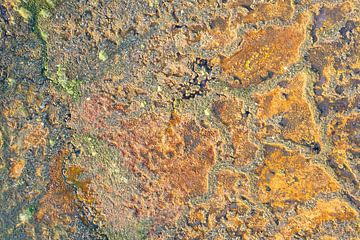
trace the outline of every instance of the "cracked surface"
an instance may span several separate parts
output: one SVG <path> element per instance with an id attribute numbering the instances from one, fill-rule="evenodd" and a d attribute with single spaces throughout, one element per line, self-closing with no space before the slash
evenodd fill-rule
<path id="1" fill-rule="evenodd" d="M 360 2 L 355 0 L 275 0 L 271 1 L 249 0 L 162 1 L 152 0 L 129 1 L 119 0 L 1 0 L 0 8 L 0 239 L 194 239 L 214 239 L 359 239 L 359 217 L 359 149 L 360 18 Z"/>

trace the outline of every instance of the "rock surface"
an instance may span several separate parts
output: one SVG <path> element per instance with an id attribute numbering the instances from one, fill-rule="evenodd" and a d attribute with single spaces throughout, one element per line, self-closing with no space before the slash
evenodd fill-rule
<path id="1" fill-rule="evenodd" d="M 360 150 L 360 2 L 356 0 L 272 0 L 197 0 L 191 1 L 123 0 L 0 0 L 0 239 L 90 239 L 130 240 L 145 239 L 277 239 L 360 239 L 360 224 L 359 164 Z"/>

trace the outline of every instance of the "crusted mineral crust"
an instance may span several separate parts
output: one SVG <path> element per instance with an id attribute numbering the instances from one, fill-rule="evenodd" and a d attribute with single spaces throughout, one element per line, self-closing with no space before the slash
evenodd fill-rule
<path id="1" fill-rule="evenodd" d="M 278 134 L 283 138 L 301 144 L 309 143 L 307 144 L 316 143 L 320 146 L 321 141 L 320 137 L 320 133 L 315 121 L 314 111 L 308 101 L 306 95 L 305 88 L 310 78 L 308 74 L 304 72 L 301 72 L 296 75 L 282 81 L 274 88 L 268 92 L 256 93 L 255 95 L 255 99 L 258 103 L 258 108 L 257 117 L 261 122 L 262 128 L 258 137 L 265 137 L 274 136 Z M 278 122 L 271 124 L 272 120 L 277 119 Z"/>
<path id="2" fill-rule="evenodd" d="M 258 187 L 259 189 L 259 200 L 266 203 L 270 202 L 274 205 L 286 205 L 286 203 L 294 201 L 303 201 L 308 200 L 320 193 L 332 192 L 339 190 L 340 186 L 331 175 L 329 175 L 323 167 L 313 164 L 298 153 L 289 152 L 282 148 L 277 146 L 266 145 L 265 148 L 267 150 L 265 158 L 264 165 L 258 169 L 259 173 Z"/>
<path id="3" fill-rule="evenodd" d="M 294 0 L 198 0 L 194 1 L 120 0 L 2 0 L 0 7 L 0 239 L 108 239 L 112 240 L 165 239 L 219 240 L 224 239 L 323 239 L 360 239 L 359 149 L 360 18 L 360 2 L 355 0 L 346 1 Z"/>
<path id="4" fill-rule="evenodd" d="M 299 60 L 300 56 L 300 48 L 306 37 L 306 28 L 308 21 L 308 15 L 299 16 L 299 20 L 291 25 L 286 27 L 272 26 L 267 27 L 264 29 L 247 32 L 243 39 L 239 50 L 233 55 L 224 59 L 221 65 L 225 72 L 233 75 L 238 82 L 238 86 L 245 87 L 259 83 L 264 80 L 275 77 L 284 73 L 286 69 Z"/>

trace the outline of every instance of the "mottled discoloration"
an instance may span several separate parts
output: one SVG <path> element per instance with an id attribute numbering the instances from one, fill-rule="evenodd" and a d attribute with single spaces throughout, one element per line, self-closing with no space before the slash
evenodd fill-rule
<path id="1" fill-rule="evenodd" d="M 266 148 L 268 149 L 263 166 L 258 169 L 259 173 L 259 179 L 257 185 L 259 189 L 258 193 L 259 197 L 262 202 L 268 202 L 276 206 L 283 206 L 294 201 L 303 201 L 308 200 L 323 192 L 325 193 L 337 191 L 339 190 L 340 186 L 337 182 L 324 168 L 319 165 L 313 164 L 310 160 L 305 158 L 301 154 L 287 151 L 281 147 L 277 146 L 273 146 Z"/>
<path id="2" fill-rule="evenodd" d="M 261 30 L 248 32 L 245 36 L 240 46 L 240 49 L 233 55 L 223 60 L 221 64 L 225 72 L 235 77 L 238 82 L 236 85 L 240 87 L 247 87 L 251 85 L 257 84 L 268 78 L 276 77 L 284 73 L 290 66 L 298 61 L 300 57 L 300 48 L 306 37 L 306 29 L 309 17 L 308 15 L 304 15 L 299 18 L 298 22 L 293 25 L 286 27 L 270 26 Z"/>
<path id="3" fill-rule="evenodd" d="M 151 0 L 109 0 L 105 1 L 49 0 L 3 0 L 0 6 L 0 239 L 9 239 L 239 239 L 359 239 L 359 233 L 359 132 L 360 34 L 359 1 L 283 0 L 264 1 L 254 0 L 163 1 Z"/>
<path id="4" fill-rule="evenodd" d="M 306 93 L 305 89 L 311 77 L 306 73 L 300 73 L 295 76 L 289 78 L 284 85 L 277 86 L 267 93 L 255 93 L 255 99 L 258 103 L 258 110 L 257 114 L 258 118 L 262 123 L 260 134 L 260 137 L 269 137 L 278 134 L 283 138 L 301 144 L 309 144 L 314 143 L 321 144 L 320 132 L 316 124 L 314 111 L 306 97 Z M 277 117 L 280 119 L 274 124 L 268 123 L 272 119 Z"/>
<path id="5" fill-rule="evenodd" d="M 316 203 L 315 207 L 309 210 L 305 210 L 299 211 L 298 215 L 295 216 L 289 219 L 287 224 L 281 229 L 279 234 L 276 235 L 276 239 L 291 239 L 292 235 L 300 231 L 306 231 L 310 232 L 317 228 L 320 225 L 329 221 L 342 221 L 355 220 L 358 216 L 358 214 L 349 204 L 342 200 L 338 199 L 334 199 L 329 201 L 320 200 Z"/>

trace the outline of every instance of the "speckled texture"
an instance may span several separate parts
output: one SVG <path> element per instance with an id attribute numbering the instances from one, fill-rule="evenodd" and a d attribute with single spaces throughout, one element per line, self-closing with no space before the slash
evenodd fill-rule
<path id="1" fill-rule="evenodd" d="M 359 85 L 360 81 L 360 2 L 356 0 L 188 0 L 0 0 L 0 239 L 8 240 L 27 239 L 108 239 L 112 240 L 165 239 L 219 240 L 224 239 L 319 239 L 360 239 L 359 159 L 360 153 Z"/>

